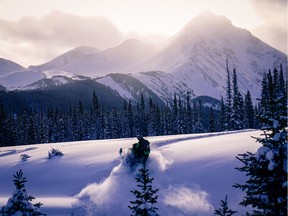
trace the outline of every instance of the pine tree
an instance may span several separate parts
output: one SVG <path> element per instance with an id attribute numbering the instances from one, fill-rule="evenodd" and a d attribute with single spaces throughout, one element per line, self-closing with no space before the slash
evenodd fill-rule
<path id="1" fill-rule="evenodd" d="M 232 130 L 236 130 L 243 129 L 244 110 L 243 107 L 244 107 L 244 103 L 243 98 L 240 92 L 239 91 L 238 86 L 237 73 L 235 69 L 233 69 L 233 95 L 232 102 L 231 121 L 231 128 Z"/>
<path id="2" fill-rule="evenodd" d="M 110 114 L 110 121 L 111 133 L 109 138 L 118 138 L 119 136 L 119 125 L 118 116 L 117 112 L 115 108 L 113 108 Z"/>
<path id="3" fill-rule="evenodd" d="M 40 203 L 33 204 L 30 202 L 34 199 L 36 199 L 32 196 L 28 195 L 28 193 L 25 187 L 25 184 L 27 181 L 25 177 L 23 177 L 23 171 L 21 170 L 14 175 L 13 174 L 14 179 L 13 181 L 16 188 L 12 196 L 8 201 L 6 205 L 7 206 L 2 207 L 2 210 L 0 211 L 1 215 L 5 216 L 16 215 L 22 215 L 31 216 L 46 215 L 42 213 L 40 211 L 40 206 L 44 204 Z"/>
<path id="4" fill-rule="evenodd" d="M 230 210 L 228 207 L 228 205 L 227 194 L 224 201 L 222 199 L 220 205 L 221 207 L 220 208 L 215 210 L 214 215 L 225 216 L 231 216 L 237 213 L 237 211 Z"/>
<path id="5" fill-rule="evenodd" d="M 254 110 L 252 102 L 251 95 L 249 91 L 248 90 L 246 96 L 245 94 L 244 111 L 244 122 L 245 128 L 255 128 L 255 122 L 254 118 L 255 118 Z"/>
<path id="6" fill-rule="evenodd" d="M 247 206 L 251 205 L 254 209 L 252 215 L 271 215 L 283 216 L 287 214 L 287 132 L 285 128 L 287 125 L 287 114 L 286 105 L 283 98 L 285 95 L 283 91 L 275 91 L 276 87 L 274 85 L 276 84 L 270 71 L 267 76 L 263 76 L 260 120 L 262 125 L 263 136 L 256 139 L 262 146 L 258 149 L 257 153 L 248 152 L 243 154 L 239 154 L 237 158 L 244 164 L 244 166 L 236 169 L 241 172 L 245 172 L 249 179 L 243 184 L 237 184 L 233 187 L 239 188 L 246 192 L 246 195 L 240 205 Z"/>
<path id="7" fill-rule="evenodd" d="M 209 115 L 209 132 L 215 132 L 215 120 L 214 111 L 211 105 Z"/>
<path id="8" fill-rule="evenodd" d="M 155 194 L 157 193 L 159 189 L 155 189 L 155 191 L 152 187 L 152 183 L 154 179 L 155 178 L 150 178 L 148 168 L 147 170 L 144 163 L 144 167 L 139 169 L 139 173 L 137 177 L 135 178 L 138 184 L 137 187 L 141 188 L 138 190 L 136 189 L 131 191 L 137 199 L 135 201 L 131 201 L 129 202 L 133 205 L 127 207 L 132 210 L 132 215 L 135 216 L 158 216 L 157 212 L 158 208 L 154 207 L 153 205 L 157 203 L 158 196 Z"/>
<path id="9" fill-rule="evenodd" d="M 6 115 L 5 113 L 3 101 L 2 97 L 0 97 L 0 147 L 3 146 L 4 146 L 5 142 L 5 129 Z"/>
<path id="10" fill-rule="evenodd" d="M 198 100 L 196 107 L 195 113 L 195 117 L 194 132 L 198 133 L 202 133 L 206 131 L 205 130 L 203 123 L 203 105 L 201 100 Z"/>
<path id="11" fill-rule="evenodd" d="M 226 127 L 225 126 L 226 115 L 226 111 L 223 97 L 221 97 L 220 110 L 218 121 L 218 125 L 219 131 L 225 131 Z"/>
<path id="12" fill-rule="evenodd" d="M 231 123 L 232 107 L 232 95 L 231 84 L 230 73 L 228 65 L 228 60 L 226 60 L 226 64 L 227 78 L 226 98 L 225 108 L 226 114 L 225 127 L 228 131 L 232 129 Z"/>

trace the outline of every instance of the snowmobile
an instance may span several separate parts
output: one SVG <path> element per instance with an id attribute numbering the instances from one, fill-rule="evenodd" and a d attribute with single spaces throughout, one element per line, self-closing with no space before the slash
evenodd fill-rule
<path id="1" fill-rule="evenodd" d="M 119 153 L 121 157 L 122 161 L 122 163 L 128 166 L 132 169 L 136 167 L 140 164 L 145 164 L 149 156 L 150 152 L 150 142 L 142 137 L 143 136 L 137 137 L 138 141 L 138 143 L 133 144 L 132 148 L 130 148 L 125 152 L 124 153 L 122 148 L 120 148 Z"/>

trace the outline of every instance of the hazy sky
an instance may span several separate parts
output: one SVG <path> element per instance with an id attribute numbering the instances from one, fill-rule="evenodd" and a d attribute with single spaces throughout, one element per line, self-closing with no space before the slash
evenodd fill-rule
<path id="1" fill-rule="evenodd" d="M 64 52 L 81 45 L 93 46 L 102 49 L 117 45 L 126 38 L 132 36 L 150 42 L 158 42 L 176 33 L 188 22 L 199 13 L 207 9 L 218 15 L 223 15 L 230 19 L 235 26 L 248 29 L 256 36 L 287 54 L 287 0 L 281 0 L 167 0 L 0 0 L 0 57 L 10 59 L 25 66 L 42 63 Z"/>

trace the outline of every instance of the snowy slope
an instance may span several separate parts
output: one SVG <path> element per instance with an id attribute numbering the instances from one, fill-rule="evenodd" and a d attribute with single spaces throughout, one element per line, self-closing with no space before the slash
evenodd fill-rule
<path id="1" fill-rule="evenodd" d="M 139 102 L 141 97 L 141 93 L 145 98 L 151 98 L 160 105 L 162 104 L 164 105 L 165 100 L 162 99 L 164 98 L 158 97 L 161 95 L 156 92 L 151 91 L 149 85 L 151 80 L 143 80 L 139 81 L 136 74 L 136 76 L 129 74 L 130 75 L 122 74 L 110 74 L 106 76 L 96 79 L 95 80 L 95 81 L 104 85 L 118 92 L 120 96 L 126 99 L 127 100 L 134 101 L 132 100 Z M 173 91 L 172 86 L 171 89 Z"/>
<path id="2" fill-rule="evenodd" d="M 100 52 L 100 50 L 96 48 L 92 47 L 82 46 L 71 50 L 59 56 L 44 64 L 35 66 L 29 66 L 29 68 L 35 70 L 46 71 L 54 69 L 57 69 L 81 58 L 90 54 L 94 54 L 95 53 Z"/>
<path id="3" fill-rule="evenodd" d="M 54 76 L 48 79 L 49 78 L 45 78 L 37 81 L 22 88 L 22 90 L 30 90 L 46 88 L 50 87 L 63 85 L 68 83 L 74 80 L 65 76 L 63 76 L 57 75 L 59 76 Z"/>
<path id="4" fill-rule="evenodd" d="M 131 213 L 127 206 L 134 198 L 130 190 L 136 188 L 135 178 L 137 171 L 131 171 L 121 163 L 118 153 L 119 147 L 129 148 L 137 139 L 126 139 L 108 140 L 51 144 L 54 148 L 58 148 L 64 153 L 63 157 L 48 159 L 47 153 L 51 148 L 49 144 L 22 146 L 4 147 L 0 148 L 0 206 L 4 205 L 14 189 L 12 177 L 18 169 L 23 169 L 24 175 L 28 181 L 26 185 L 28 192 L 36 197 L 36 202 L 44 202 L 43 211 L 49 215 L 71 215 L 72 211 L 76 215 L 127 215 Z M 259 145 L 250 136 L 258 137 L 261 131 L 241 131 L 239 132 L 231 132 L 153 137 L 146 138 L 151 142 L 151 153 L 147 163 L 150 172 L 150 176 L 155 178 L 153 188 L 160 188 L 157 206 L 161 215 L 213 215 L 213 208 L 218 208 L 221 199 L 228 195 L 230 207 L 241 214 L 245 210 L 237 205 L 243 196 L 240 190 L 232 188 L 233 184 L 244 181 L 245 175 L 233 169 L 241 164 L 235 157 L 239 153 L 243 153 L 247 151 L 255 152 Z M 20 161 L 20 155 L 25 153 L 31 156 L 26 162 Z"/>
<path id="5" fill-rule="evenodd" d="M 24 70 L 25 68 L 18 64 L 14 62 L 7 59 L 0 58 L 0 76 L 3 75 L 5 75 L 11 72 L 15 71 Z"/>
<path id="6" fill-rule="evenodd" d="M 152 71 L 148 72 L 144 72 L 131 75 L 132 76 L 137 79 L 144 84 L 150 89 L 159 97 L 165 102 L 172 102 L 175 93 L 178 97 L 180 96 L 184 98 L 182 98 L 183 100 L 186 96 L 187 92 L 193 92 L 193 87 L 189 86 L 186 85 L 184 81 L 179 80 L 174 76 L 172 74 L 159 71 Z"/>
<path id="7" fill-rule="evenodd" d="M 139 60 L 150 54 L 154 49 L 154 45 L 144 43 L 140 41 L 131 39 L 125 41 L 118 46 L 93 54 L 85 56 L 64 66 L 59 68 L 59 69 L 70 72 L 76 73 L 80 75 L 88 76 L 93 77 L 98 77 L 106 75 L 112 73 L 126 73 L 128 69 L 132 65 L 136 64 Z"/>
<path id="8" fill-rule="evenodd" d="M 41 72 L 32 71 L 32 70 L 25 69 L 23 70 L 10 72 L 9 74 L 4 75 L 0 76 L 0 84 L 8 90 L 21 89 L 26 86 L 30 84 L 38 81 L 44 78 L 45 78 L 45 74 Z"/>
<path id="9" fill-rule="evenodd" d="M 238 78 L 239 88 L 244 94 L 249 89 L 254 99 L 260 95 L 260 88 L 263 72 L 268 72 L 269 69 L 273 70 L 275 66 L 279 69 L 281 62 L 286 70 L 287 66 L 287 55 L 277 50 L 255 37 L 245 29 L 237 28 L 225 17 L 215 15 L 209 12 L 204 12 L 193 19 L 178 33 L 169 40 L 163 48 L 149 58 L 144 60 L 135 70 L 150 71 L 155 71 L 159 70 L 171 73 L 179 80 L 194 89 L 194 92 L 197 96 L 202 95 L 208 95 L 219 99 L 221 95 L 225 96 L 226 80 L 226 58 L 228 61 L 231 73 L 234 67 L 238 73 Z"/>

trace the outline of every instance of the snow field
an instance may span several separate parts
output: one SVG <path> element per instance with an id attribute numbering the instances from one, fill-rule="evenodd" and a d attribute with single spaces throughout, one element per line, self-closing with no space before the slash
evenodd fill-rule
<path id="1" fill-rule="evenodd" d="M 36 197 L 35 202 L 40 202 L 44 204 L 41 208 L 43 212 L 49 215 L 128 215 L 132 212 L 127 208 L 131 201 L 135 199 L 130 190 L 137 188 L 135 177 L 139 169 L 131 170 L 122 164 L 118 152 L 120 148 L 127 149 L 138 140 L 132 137 L 131 139 L 122 139 L 78 142 L 32 145 L 0 148 L 0 206 L 4 206 L 14 190 L 12 179 L 17 170 L 22 169 L 27 180 L 26 186 L 28 193 Z M 246 211 L 238 205 L 244 194 L 238 189 L 234 189 L 231 185 L 245 181 L 245 175 L 234 169 L 242 164 L 234 156 L 247 151 L 256 152 L 260 145 L 250 136 L 259 137 L 261 132 L 252 130 L 245 131 L 202 134 L 181 135 L 169 136 L 147 137 L 151 144 L 151 153 L 147 161 L 150 177 L 154 178 L 153 189 L 159 189 L 158 196 L 158 202 L 155 206 L 159 208 L 158 213 L 162 215 L 212 215 L 215 208 L 219 207 L 221 199 L 228 195 L 229 207 L 241 213 Z M 48 159 L 48 151 L 51 150 L 51 146 L 63 152 L 65 156 Z M 25 162 L 20 160 L 20 154 L 27 154 L 31 157 Z"/>

